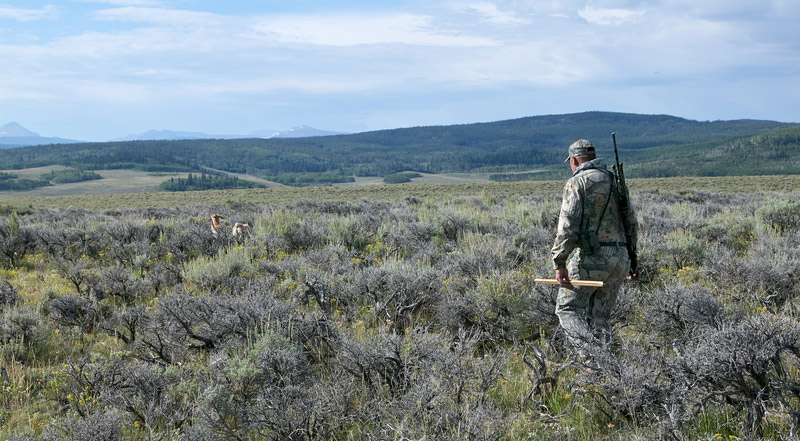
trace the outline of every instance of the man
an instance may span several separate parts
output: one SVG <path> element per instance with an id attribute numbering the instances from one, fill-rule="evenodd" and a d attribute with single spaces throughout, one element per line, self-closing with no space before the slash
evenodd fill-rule
<path id="1" fill-rule="evenodd" d="M 560 284 L 556 305 L 556 313 L 570 343 L 579 355 L 585 355 L 583 348 L 596 343 L 607 344 L 610 340 L 610 315 L 616 301 L 617 293 L 624 279 L 635 279 L 637 274 L 629 274 L 630 263 L 626 246 L 626 237 L 621 210 L 619 206 L 619 194 L 613 174 L 606 167 L 602 160 L 596 158 L 595 148 L 588 140 L 580 139 L 569 146 L 569 157 L 564 161 L 570 163 L 574 175 L 565 185 L 557 232 L 552 251 L 552 258 L 557 280 Z M 601 288 L 573 286 L 570 279 L 603 281 L 605 286 Z M 637 235 L 637 223 L 632 207 L 627 213 L 634 249 Z"/>

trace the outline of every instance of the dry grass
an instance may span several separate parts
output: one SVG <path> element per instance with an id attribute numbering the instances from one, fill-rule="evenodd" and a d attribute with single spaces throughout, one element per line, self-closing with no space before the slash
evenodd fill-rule
<path id="1" fill-rule="evenodd" d="M 101 175 L 103 179 L 81 182 L 60 184 L 47 187 L 42 187 L 27 191 L 17 192 L 5 191 L 0 193 L 0 197 L 19 197 L 26 198 L 34 196 L 64 196 L 87 195 L 100 195 L 134 193 L 154 192 L 158 191 L 159 184 L 170 177 L 187 177 L 188 173 L 155 173 L 133 170 L 100 170 L 95 172 Z M 62 170 L 66 168 L 62 166 L 50 166 L 44 167 L 20 170 L 8 170 L 7 172 L 16 174 L 19 178 L 38 179 L 43 174 L 55 170 Z"/>
<path id="2" fill-rule="evenodd" d="M 25 192 L 0 192 L 0 205 L 19 207 L 76 208 L 97 209 L 136 208 L 199 205 L 217 205 L 238 202 L 258 205 L 291 203 L 300 200 L 323 201 L 327 200 L 358 201 L 363 199 L 393 201 L 411 197 L 417 198 L 436 197 L 458 197 L 484 193 L 516 195 L 535 194 L 560 194 L 565 181 L 489 182 L 419 183 L 386 185 L 364 179 L 354 185 L 326 187 L 286 187 L 259 189 L 217 190 L 169 193 L 153 191 L 166 176 L 153 176 L 146 173 L 120 170 L 111 172 L 100 172 L 106 178 L 96 181 L 56 186 L 52 188 Z M 753 192 L 789 192 L 800 191 L 800 175 L 778 175 L 780 176 L 693 177 L 630 179 L 629 186 L 633 192 L 664 192 L 679 193 L 695 191 L 748 193 Z M 88 189 L 95 189 L 95 194 L 74 194 L 78 192 L 86 193 Z M 58 191 L 49 195 L 36 192 L 43 191 Z M 69 185 L 72 191 L 62 190 Z"/>
<path id="3" fill-rule="evenodd" d="M 18 170 L 0 170 L 0 172 L 4 172 L 14 174 L 19 178 L 24 179 L 29 179 L 34 180 L 39 179 L 42 174 L 51 173 L 49 172 L 63 170 L 69 168 L 62 165 L 51 165 L 49 166 L 38 167 Z"/>

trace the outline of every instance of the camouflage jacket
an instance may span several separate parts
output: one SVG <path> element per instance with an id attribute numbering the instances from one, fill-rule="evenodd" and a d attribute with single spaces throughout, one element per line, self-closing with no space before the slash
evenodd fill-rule
<path id="1" fill-rule="evenodd" d="M 603 245 L 611 243 L 621 244 L 627 242 L 618 200 L 618 190 L 612 173 L 608 171 L 602 160 L 597 159 L 581 164 L 565 185 L 557 232 L 551 253 L 554 269 L 565 267 L 571 253 L 577 248 L 581 248 L 584 253 L 598 252 L 598 249 L 590 249 L 589 243 Z M 627 214 L 631 227 L 634 246 L 637 238 L 637 222 L 632 207 Z M 586 238 L 594 235 L 594 241 Z"/>

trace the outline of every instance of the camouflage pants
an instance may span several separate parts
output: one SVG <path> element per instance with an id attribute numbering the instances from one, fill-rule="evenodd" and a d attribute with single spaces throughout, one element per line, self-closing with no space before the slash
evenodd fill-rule
<path id="1" fill-rule="evenodd" d="M 618 290 L 628 273 L 630 264 L 626 247 L 613 245 L 601 247 L 600 252 L 593 254 L 587 254 L 578 249 L 567 264 L 570 280 L 592 280 L 604 282 L 604 287 L 600 288 L 575 286 L 571 289 L 561 287 L 558 293 L 555 312 L 570 344 L 582 355 L 585 345 L 599 343 L 604 344 L 609 342 L 611 334 L 610 315 L 616 302 Z"/>

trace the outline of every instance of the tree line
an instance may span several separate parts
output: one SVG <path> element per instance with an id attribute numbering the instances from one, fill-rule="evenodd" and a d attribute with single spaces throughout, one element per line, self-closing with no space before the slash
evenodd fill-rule
<path id="1" fill-rule="evenodd" d="M 199 176 L 189 173 L 186 179 L 173 177 L 163 182 L 159 185 L 159 190 L 164 191 L 188 191 L 211 190 L 249 188 L 262 188 L 266 186 L 255 182 L 240 179 L 234 176 L 219 176 L 203 173 Z"/>

